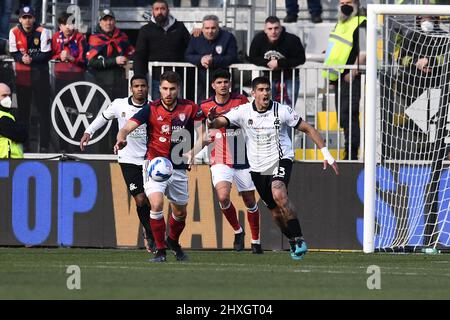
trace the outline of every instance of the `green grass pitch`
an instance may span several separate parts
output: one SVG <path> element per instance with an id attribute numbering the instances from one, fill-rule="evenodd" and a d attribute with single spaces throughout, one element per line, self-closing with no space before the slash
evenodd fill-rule
<path id="1" fill-rule="evenodd" d="M 12 248 L 0 248 L 0 299 L 184 299 L 239 299 L 297 300 L 302 299 L 450 299 L 450 255 L 398 254 L 378 254 L 309 252 L 303 261 L 293 261 L 287 252 L 267 252 L 263 255 L 253 255 L 247 251 L 237 253 L 229 251 L 187 251 L 191 260 L 178 263 L 170 253 L 167 263 L 148 263 L 150 255 L 143 250 Z M 72 264 L 80 267 L 80 290 L 68 290 L 67 281 L 71 274 L 65 273 Z M 367 281 L 372 274 L 367 273 L 367 268 L 373 264 L 380 268 L 380 289 L 368 290 Z"/>

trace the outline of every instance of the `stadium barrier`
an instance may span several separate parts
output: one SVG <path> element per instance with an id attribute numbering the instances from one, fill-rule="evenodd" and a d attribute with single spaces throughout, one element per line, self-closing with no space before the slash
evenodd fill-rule
<path id="1" fill-rule="evenodd" d="M 134 202 L 129 195 L 118 164 L 114 161 L 94 161 L 79 158 L 80 161 L 24 160 L 0 161 L 0 246 L 22 246 L 113 247 L 143 247 L 143 240 Z M 297 162 L 294 166 L 290 184 L 291 198 L 297 210 L 304 234 L 311 248 L 320 249 L 362 249 L 363 181 L 362 163 L 343 163 L 340 168 L 341 175 L 337 178 L 331 170 L 323 171 L 321 163 Z M 191 249 L 229 249 L 233 248 L 234 232 L 222 215 L 214 191 L 208 166 L 200 165 L 189 173 L 189 200 L 186 228 L 180 240 L 182 246 Z M 288 249 L 288 245 L 271 218 L 270 213 L 258 198 L 258 203 L 261 210 L 261 238 L 263 247 L 268 250 Z M 234 187 L 230 196 L 239 214 L 239 219 L 246 232 L 246 249 L 250 246 L 251 234 L 246 219 L 246 207 Z M 167 218 L 168 203 L 164 203 L 164 212 Z"/>

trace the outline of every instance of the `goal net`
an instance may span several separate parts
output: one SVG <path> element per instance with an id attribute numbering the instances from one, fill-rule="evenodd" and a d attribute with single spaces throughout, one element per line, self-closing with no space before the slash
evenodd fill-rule
<path id="1" fill-rule="evenodd" d="M 367 78 L 368 86 L 366 122 L 365 188 L 365 228 L 364 251 L 438 252 L 448 250 L 450 243 L 450 176 L 449 172 L 450 146 L 450 107 L 450 35 L 448 31 L 450 20 L 445 15 L 450 16 L 450 6 L 419 6 L 375 5 L 368 8 Z"/>

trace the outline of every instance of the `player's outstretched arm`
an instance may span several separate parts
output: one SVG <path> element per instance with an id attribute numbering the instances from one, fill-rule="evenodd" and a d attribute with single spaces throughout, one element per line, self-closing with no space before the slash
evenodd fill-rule
<path id="1" fill-rule="evenodd" d="M 117 154 L 118 150 L 120 150 L 124 148 L 127 144 L 127 139 L 126 141 L 127 136 L 139 126 L 140 125 L 135 122 L 136 121 L 128 120 L 124 127 L 122 127 L 119 131 L 117 135 L 117 139 L 116 143 L 114 147 L 114 153 Z"/>
<path id="2" fill-rule="evenodd" d="M 305 132 L 313 141 L 318 147 L 321 151 L 324 157 L 324 171 L 329 164 L 333 169 L 336 175 L 339 175 L 339 169 L 337 164 L 335 160 L 328 150 L 328 149 L 325 145 L 324 141 L 322 137 L 318 131 L 306 121 L 302 121 L 300 125 L 297 129 L 300 131 Z"/>
<path id="3" fill-rule="evenodd" d="M 89 141 L 96 131 L 108 123 L 108 120 L 104 117 L 103 113 L 100 113 L 94 121 L 88 127 L 83 135 L 82 139 L 80 141 L 80 147 L 81 151 L 85 151 L 85 147 L 87 146 Z"/>

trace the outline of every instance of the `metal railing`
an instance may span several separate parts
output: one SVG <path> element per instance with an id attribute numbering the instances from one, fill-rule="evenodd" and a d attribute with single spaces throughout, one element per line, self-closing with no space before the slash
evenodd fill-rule
<path id="1" fill-rule="evenodd" d="M 266 73 L 273 84 L 275 78 L 279 80 L 278 102 L 291 105 L 303 119 L 315 126 L 321 133 L 336 159 L 343 160 L 344 154 L 344 144 L 345 140 L 344 129 L 348 129 L 348 153 L 351 154 L 353 146 L 352 135 L 356 135 L 352 130 L 351 120 L 354 115 L 352 96 L 359 96 L 351 91 L 353 86 L 349 86 L 349 94 L 348 106 L 343 106 L 340 97 L 334 98 L 334 86 L 322 76 L 322 71 L 327 70 L 322 63 L 308 62 L 307 64 L 294 68 L 295 72 L 289 72 L 281 71 L 278 77 L 270 69 L 249 64 L 231 64 L 228 69 L 232 75 L 232 90 L 251 97 L 251 79 Z M 148 64 L 149 70 L 150 83 L 159 81 L 159 75 L 167 70 L 177 71 L 182 79 L 181 96 L 200 103 L 198 87 L 199 81 L 199 68 L 189 63 L 151 62 Z M 292 129 L 292 144 L 295 151 L 297 160 L 312 161 L 321 160 L 321 154 L 315 145 L 307 137 L 305 133 L 301 133 Z M 359 159 L 351 159 L 363 163 L 364 138 L 365 74 L 361 75 L 361 84 L 359 110 L 360 127 L 359 140 Z M 362 66 L 350 65 L 332 66 L 333 69 L 362 69 Z M 349 117 L 349 127 L 343 128 L 341 116 Z M 189 91 L 188 82 L 189 72 L 193 78 L 194 88 Z M 340 77 L 335 84 L 340 93 L 343 84 Z M 211 76 L 210 71 L 206 69 L 206 78 L 205 83 L 210 83 Z M 206 85 L 203 97 L 208 97 L 211 93 Z M 354 80 L 350 71 L 350 83 Z M 289 95 L 285 94 L 285 90 L 289 91 Z M 348 110 L 348 114 L 344 112 L 340 110 Z M 297 82 L 299 86 L 296 91 Z M 159 72 L 158 75 L 154 68 Z"/>

